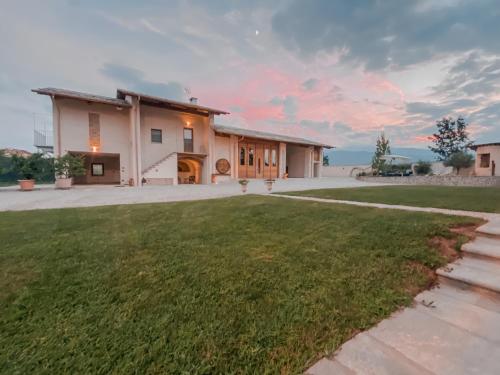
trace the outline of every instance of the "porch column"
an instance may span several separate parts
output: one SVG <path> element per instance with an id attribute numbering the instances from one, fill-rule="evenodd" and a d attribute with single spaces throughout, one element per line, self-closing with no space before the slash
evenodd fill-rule
<path id="1" fill-rule="evenodd" d="M 321 147 L 319 149 L 319 158 L 318 173 L 317 177 L 320 178 L 322 177 L 323 163 L 324 149 L 325 148 Z"/>
<path id="2" fill-rule="evenodd" d="M 130 158 L 131 162 L 130 169 L 131 173 L 129 174 L 134 181 L 134 185 L 140 187 L 142 186 L 141 153 L 140 130 L 140 103 L 138 98 L 136 97 L 127 96 L 126 99 L 132 106 L 130 110 L 129 120 L 130 120 L 129 126 L 130 142 Z"/>
<path id="3" fill-rule="evenodd" d="M 214 115 L 211 113 L 209 116 L 208 137 L 207 141 L 208 145 L 208 155 L 205 159 L 205 164 L 204 162 L 203 168 L 205 172 L 205 181 L 202 183 L 211 184 L 212 182 L 212 174 L 214 173 L 214 169 L 215 161 L 214 162 L 215 154 L 215 142 L 214 119 Z"/>
<path id="4" fill-rule="evenodd" d="M 238 177 L 238 137 L 234 135 L 230 135 L 230 170 L 231 178 L 233 179 L 237 179 Z"/>
<path id="5" fill-rule="evenodd" d="M 279 178 L 283 178 L 286 172 L 286 143 L 281 142 L 279 145 L 279 172 L 278 176 Z"/>
<path id="6" fill-rule="evenodd" d="M 61 137 L 60 114 L 60 110 L 57 104 L 56 100 L 54 96 L 51 97 L 53 107 L 52 108 L 53 116 L 52 114 L 53 130 L 53 139 L 54 155 L 55 157 L 62 156 L 61 143 Z"/>
<path id="7" fill-rule="evenodd" d="M 313 155 L 314 151 L 314 147 L 310 146 L 309 148 L 308 146 L 305 152 L 305 166 L 304 177 L 307 178 L 311 178 L 313 175 L 314 158 Z"/>

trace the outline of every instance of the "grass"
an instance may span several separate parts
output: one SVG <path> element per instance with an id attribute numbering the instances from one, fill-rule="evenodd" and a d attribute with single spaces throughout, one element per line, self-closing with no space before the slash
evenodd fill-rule
<path id="1" fill-rule="evenodd" d="M 428 285 L 430 276 L 425 267 L 436 268 L 445 261 L 439 253 L 428 246 L 428 238 L 437 235 L 449 235 L 448 226 L 475 220 L 448 216 L 324 204 L 258 196 L 245 196 L 225 199 L 192 202 L 0 213 L 0 373 L 69 373 L 146 373 L 198 374 L 221 373 L 299 373 L 325 354 L 331 352 L 355 333 L 370 327 L 402 306 L 408 305 L 418 290 Z"/>
<path id="2" fill-rule="evenodd" d="M 373 187 L 329 189 L 310 190 L 285 193 L 291 195 L 355 201 L 401 205 L 441 208 L 471 211 L 500 213 L 500 188 L 492 187 L 466 187 L 432 186 L 379 186 Z"/>

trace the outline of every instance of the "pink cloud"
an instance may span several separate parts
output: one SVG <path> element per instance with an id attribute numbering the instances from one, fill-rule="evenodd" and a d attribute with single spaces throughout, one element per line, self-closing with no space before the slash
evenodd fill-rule
<path id="1" fill-rule="evenodd" d="M 340 122 L 348 124 L 356 131 L 380 129 L 388 125 L 396 125 L 404 123 L 403 101 L 404 95 L 401 89 L 382 77 L 372 74 L 364 74 L 358 77 L 334 77 L 326 71 L 317 75 L 317 82 L 313 89 L 307 90 L 301 84 L 312 76 L 293 74 L 288 71 L 262 65 L 251 68 L 246 66 L 237 77 L 218 83 L 216 87 L 211 85 L 199 88 L 200 97 L 210 98 L 210 104 L 226 109 L 235 108 L 241 109 L 224 120 L 230 123 L 232 117 L 238 125 L 244 123 L 247 127 L 272 131 L 272 127 L 280 126 L 280 131 L 290 132 L 300 136 L 320 137 L 325 135 L 325 127 L 317 131 L 311 128 L 305 129 L 299 125 L 302 120 L 331 123 Z M 291 120 L 285 115 L 283 104 L 272 103 L 273 97 L 282 100 L 288 96 L 292 96 L 297 104 L 295 118 Z"/>

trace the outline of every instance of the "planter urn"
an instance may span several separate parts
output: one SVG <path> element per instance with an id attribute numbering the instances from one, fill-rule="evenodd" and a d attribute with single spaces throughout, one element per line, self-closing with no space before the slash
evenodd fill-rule
<path id="1" fill-rule="evenodd" d="M 71 178 L 56 178 L 55 185 L 56 189 L 69 189 L 72 187 L 73 179 Z"/>
<path id="2" fill-rule="evenodd" d="M 27 179 L 23 180 L 18 180 L 19 186 L 20 186 L 20 190 L 25 191 L 31 191 L 34 189 L 35 181 L 34 179 Z"/>
<path id="3" fill-rule="evenodd" d="M 247 189 L 247 184 L 242 184 L 240 185 L 241 187 L 241 191 L 244 193 L 246 193 Z"/>
<path id="4" fill-rule="evenodd" d="M 273 182 L 271 181 L 266 181 L 265 183 L 268 191 L 271 192 L 272 190 Z"/>

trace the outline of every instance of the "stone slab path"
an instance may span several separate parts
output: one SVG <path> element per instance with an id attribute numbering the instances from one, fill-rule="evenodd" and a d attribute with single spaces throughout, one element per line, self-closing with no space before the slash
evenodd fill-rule
<path id="1" fill-rule="evenodd" d="M 454 375 L 467 374 L 495 375 L 500 374 L 500 215 L 476 212 L 402 206 L 301 197 L 281 195 L 281 197 L 329 203 L 340 203 L 368 207 L 448 214 L 481 218 L 490 221 L 477 229 L 477 237 L 462 247 L 463 257 L 437 271 L 439 283 L 437 287 L 423 292 L 415 297 L 413 306 L 397 312 L 374 327 L 355 336 L 329 357 L 323 358 L 305 372 L 310 375 L 343 374 L 395 374 L 399 375 L 412 374 L 433 374 Z"/>
<path id="2" fill-rule="evenodd" d="M 105 185 L 80 185 L 68 190 L 55 190 L 53 185 L 35 185 L 36 189 L 31 192 L 20 192 L 17 186 L 5 187 L 0 187 L 0 211 L 13 211 L 75 207 L 86 207 L 125 204 L 150 203 L 195 200 L 219 198 L 242 195 L 241 188 L 237 181 L 231 181 L 218 184 L 193 185 L 146 186 L 142 188 L 132 187 L 121 187 Z M 312 189 L 357 187 L 370 186 L 378 186 L 382 184 L 368 183 L 345 177 L 335 177 L 333 178 L 315 178 L 311 179 L 299 178 L 281 179 L 277 180 L 273 187 L 273 191 L 278 192 L 305 190 Z M 254 179 L 248 185 L 248 194 L 268 194 L 267 190 L 263 180 Z"/>

